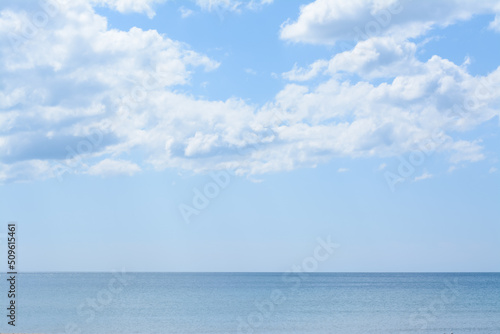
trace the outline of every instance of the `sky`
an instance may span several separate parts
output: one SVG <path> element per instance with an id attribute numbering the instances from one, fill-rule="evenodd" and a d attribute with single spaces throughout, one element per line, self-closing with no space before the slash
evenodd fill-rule
<path id="1" fill-rule="evenodd" d="M 428 2 L 404 0 L 250 0 L 70 0 L 4 0 L 0 6 L 0 211 L 5 231 L 0 236 L 5 248 L 7 222 L 17 222 L 19 271 L 287 271 L 294 267 L 306 271 L 333 272 L 500 271 L 500 218 L 500 5 L 499 1 L 443 0 Z M 318 258 L 316 250 L 326 244 L 336 246 L 327 259 Z"/>

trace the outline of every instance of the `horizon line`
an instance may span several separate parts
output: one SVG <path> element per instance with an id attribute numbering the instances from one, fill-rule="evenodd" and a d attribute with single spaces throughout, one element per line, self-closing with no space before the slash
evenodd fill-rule
<path id="1" fill-rule="evenodd" d="M 19 271 L 15 274 L 42 274 L 71 273 L 115 273 L 119 272 L 136 273 L 163 273 L 170 274 L 168 273 L 177 274 L 231 274 L 269 274 L 292 273 L 296 273 L 291 271 L 131 271 L 116 270 L 112 271 Z M 361 271 L 315 272 L 306 272 L 302 271 L 301 274 L 500 274 L 500 271 Z"/>

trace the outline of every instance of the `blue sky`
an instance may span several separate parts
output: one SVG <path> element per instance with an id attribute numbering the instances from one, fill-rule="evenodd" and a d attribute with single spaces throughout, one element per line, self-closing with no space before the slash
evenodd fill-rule
<path id="1" fill-rule="evenodd" d="M 500 7 L 496 1 L 443 0 L 435 3 L 388 0 L 243 1 L 225 0 L 161 1 L 85 0 L 32 3 L 27 1 L 4 1 L 0 7 L 0 211 L 5 222 L 15 221 L 19 224 L 20 269 L 27 271 L 238 271 L 285 271 L 313 254 L 318 238 L 330 238 L 340 246 L 332 257 L 318 265 L 318 271 L 499 271 L 500 239 L 499 115 L 500 111 Z"/>

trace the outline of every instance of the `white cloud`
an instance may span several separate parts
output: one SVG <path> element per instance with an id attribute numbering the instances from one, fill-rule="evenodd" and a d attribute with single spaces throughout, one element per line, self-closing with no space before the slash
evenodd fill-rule
<path id="1" fill-rule="evenodd" d="M 253 69 L 249 68 L 245 68 L 247 69 L 244 69 L 245 73 L 252 75 L 257 75 L 257 72 Z"/>
<path id="2" fill-rule="evenodd" d="M 197 5 L 201 7 L 202 9 L 206 10 L 211 11 L 219 9 L 234 10 L 232 11 L 237 10 L 241 3 L 240 1 L 228 0 L 196 0 Z"/>
<path id="3" fill-rule="evenodd" d="M 479 141 L 470 142 L 462 140 L 452 143 L 452 147 L 455 152 L 451 155 L 450 161 L 455 164 L 465 161 L 475 162 L 483 160 L 485 157 L 482 152 L 482 148 L 479 144 Z"/>
<path id="4" fill-rule="evenodd" d="M 271 4 L 275 0 L 253 0 L 249 1 L 227 0 L 195 0 L 197 4 L 201 9 L 209 11 L 223 10 L 234 11 L 239 11 L 242 9 L 259 10 L 262 6 Z"/>
<path id="5" fill-rule="evenodd" d="M 203 134 L 200 132 L 196 132 L 195 135 L 187 140 L 187 145 L 185 149 L 185 155 L 188 157 L 195 156 L 193 155 L 208 153 L 212 148 L 216 146 L 216 143 L 218 139 L 218 134 Z"/>
<path id="6" fill-rule="evenodd" d="M 491 22 L 489 26 L 490 29 L 496 31 L 496 32 L 500 32 L 500 14 L 497 14 L 495 17 L 494 21 Z"/>
<path id="7" fill-rule="evenodd" d="M 490 175 L 491 173 L 495 173 L 499 170 L 495 167 L 491 167 L 489 170 Z"/>
<path id="8" fill-rule="evenodd" d="M 292 81 L 306 81 L 311 79 L 315 77 L 326 69 L 328 65 L 328 61 L 322 60 L 318 60 L 310 65 L 307 69 L 297 67 L 296 63 L 291 71 L 283 73 L 282 76 L 286 79 Z"/>
<path id="9" fill-rule="evenodd" d="M 141 171 L 141 168 L 136 164 L 129 161 L 119 160 L 105 159 L 96 164 L 92 166 L 88 169 L 87 173 L 91 175 L 107 176 L 120 175 L 128 175 L 130 176 L 136 173 Z"/>
<path id="10" fill-rule="evenodd" d="M 180 13 L 181 11 L 181 16 L 182 18 L 186 18 L 192 16 L 194 13 L 194 11 L 188 8 L 182 6 L 182 7 L 179 8 Z"/>
<path id="11" fill-rule="evenodd" d="M 377 169 L 380 171 L 384 170 L 387 166 L 387 164 L 385 163 L 381 163 L 378 167 Z"/>
<path id="12" fill-rule="evenodd" d="M 426 172 L 421 175 L 414 178 L 414 182 L 419 181 L 426 180 L 424 179 L 429 179 L 433 177 L 433 175 Z"/>
<path id="13" fill-rule="evenodd" d="M 263 6 L 272 4 L 275 1 L 273 0 L 251 0 L 246 4 L 247 8 L 255 10 L 260 9 L 263 7 Z"/>
<path id="14" fill-rule="evenodd" d="M 132 12 L 145 13 L 151 18 L 156 14 L 153 9 L 153 5 L 157 3 L 162 3 L 167 0 L 91 0 L 94 4 L 107 6 L 122 13 L 128 13 Z"/>
<path id="15" fill-rule="evenodd" d="M 389 37 L 375 37 L 365 41 L 361 41 L 351 50 L 338 53 L 332 57 L 329 61 L 323 60 L 318 60 L 312 63 L 307 69 L 303 68 L 299 68 L 295 65 L 292 70 L 283 74 L 284 78 L 294 81 L 306 81 L 315 77 L 319 74 L 327 74 L 334 75 L 340 73 L 353 73 L 367 79 L 396 77 L 405 74 L 417 74 L 422 66 L 422 63 L 416 59 L 415 54 L 417 47 L 415 44 L 407 41 L 399 41 Z"/>
<path id="16" fill-rule="evenodd" d="M 33 159 L 28 161 L 20 161 L 12 163 L 0 163 L 0 183 L 13 182 L 24 182 L 34 180 L 42 180 L 54 177 L 53 168 L 48 160 L 46 161 L 37 159 Z"/>
<path id="17" fill-rule="evenodd" d="M 454 163 L 480 160 L 485 158 L 481 141 L 464 140 L 461 134 L 499 115 L 500 95 L 500 68 L 484 77 L 469 75 L 467 68 L 436 56 L 423 63 L 415 58 L 417 45 L 394 36 L 384 36 L 360 42 L 355 48 L 314 63 L 307 69 L 295 68 L 283 76 L 295 81 L 308 80 L 319 74 L 329 75 L 323 82 L 313 85 L 288 84 L 270 101 L 258 107 L 235 97 L 224 101 L 201 99 L 179 92 L 178 86 L 189 84 L 193 70 L 211 71 L 218 68 L 217 62 L 193 50 L 186 44 L 172 40 L 154 30 L 146 31 L 136 28 L 125 31 L 110 29 L 105 18 L 96 13 L 88 1 L 76 0 L 66 4 L 53 21 L 31 38 L 22 37 L 22 23 L 29 19 L 27 12 L 0 7 L 0 37 L 14 31 L 19 38 L 12 49 L 9 39 L 0 38 L 0 180 L 42 179 L 55 176 L 54 167 L 63 167 L 65 172 L 104 175 L 113 173 L 132 174 L 148 168 L 162 169 L 171 168 L 198 172 L 226 168 L 247 175 L 315 166 L 336 157 L 392 157 L 417 149 L 442 152 Z M 126 160 L 132 150 L 139 151 L 144 160 Z M 380 77 L 389 78 L 386 82 L 374 84 L 369 80 Z M 349 74 L 360 76 L 360 81 L 350 81 Z"/>
<path id="18" fill-rule="evenodd" d="M 348 72 L 355 73 L 365 78 L 382 77 L 393 77 L 405 74 L 418 72 L 416 69 L 421 63 L 415 59 L 416 44 L 406 41 L 398 41 L 392 38 L 384 38 L 376 37 L 368 40 L 359 42 L 353 50 L 336 54 L 329 62 L 328 72 L 332 74 L 340 72 Z"/>
<path id="19" fill-rule="evenodd" d="M 340 168 L 336 171 L 339 173 L 344 173 L 349 171 L 349 169 L 345 168 Z"/>
<path id="20" fill-rule="evenodd" d="M 494 0 L 475 1 L 469 0 L 416 1 L 396 0 L 358 0 L 354 1 L 334 0 L 316 0 L 301 8 L 299 17 L 295 22 L 287 21 L 282 25 L 281 38 L 295 42 L 301 42 L 319 44 L 333 44 L 340 40 L 362 40 L 379 35 L 397 37 L 401 39 L 419 36 L 436 26 L 446 26 L 460 20 L 465 20 L 477 14 L 494 13 L 498 10 L 498 1 Z"/>

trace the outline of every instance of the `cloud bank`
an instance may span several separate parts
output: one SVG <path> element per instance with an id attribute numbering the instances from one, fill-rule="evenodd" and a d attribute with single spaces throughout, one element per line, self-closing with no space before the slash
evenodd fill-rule
<path id="1" fill-rule="evenodd" d="M 216 71 L 220 64 L 179 41 L 175 41 L 155 31 L 136 28 L 124 31 L 109 28 L 106 18 L 97 14 L 93 7 L 105 5 L 123 13 L 132 11 L 154 16 L 153 5 L 162 1 L 77 0 L 73 1 L 43 2 L 36 8 L 26 2 L 6 1 L 0 10 L 0 182 L 63 177 L 67 174 L 112 175 L 119 174 L 132 175 L 146 169 L 179 169 L 197 173 L 230 168 L 240 175 L 262 174 L 315 166 L 337 157 L 389 157 L 416 149 L 442 152 L 453 163 L 480 161 L 485 157 L 480 140 L 463 140 L 462 134 L 499 115 L 500 91 L 500 68 L 482 77 L 469 74 L 466 64 L 457 65 L 436 55 L 423 63 L 414 56 L 418 47 L 407 38 L 425 33 L 437 25 L 447 25 L 475 14 L 496 10 L 496 1 L 485 1 L 480 4 L 450 0 L 432 4 L 413 2 L 401 5 L 389 0 L 347 2 L 318 0 L 303 8 L 297 21 L 283 24 L 281 38 L 297 42 L 329 44 L 347 38 L 353 27 L 390 8 L 394 14 L 388 31 L 358 42 L 353 48 L 318 61 L 304 69 L 296 67 L 282 75 L 291 81 L 270 101 L 262 105 L 254 105 L 237 98 L 221 101 L 197 98 L 180 92 L 177 88 L 189 84 L 194 71 Z M 197 1 L 208 10 L 214 6 L 237 3 L 232 1 Z M 323 75 L 322 81 L 310 85 L 308 81 Z M 383 83 L 374 84 L 371 80 L 383 78 Z"/>

